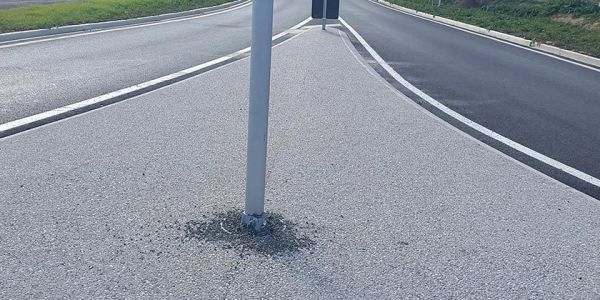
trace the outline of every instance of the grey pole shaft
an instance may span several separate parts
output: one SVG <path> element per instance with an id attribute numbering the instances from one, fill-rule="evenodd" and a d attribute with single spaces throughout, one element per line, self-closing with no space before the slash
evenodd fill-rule
<path id="1" fill-rule="evenodd" d="M 250 82 L 248 136 L 245 210 L 241 221 L 259 231 L 265 225 L 264 210 L 265 183 L 267 151 L 268 117 L 270 85 L 271 51 L 272 46 L 273 0 L 254 0 L 253 5 Z"/>
<path id="2" fill-rule="evenodd" d="M 326 22 L 327 18 L 326 14 L 327 8 L 327 0 L 324 0 L 323 3 L 323 9 L 322 26 L 322 30 L 326 30 Z"/>

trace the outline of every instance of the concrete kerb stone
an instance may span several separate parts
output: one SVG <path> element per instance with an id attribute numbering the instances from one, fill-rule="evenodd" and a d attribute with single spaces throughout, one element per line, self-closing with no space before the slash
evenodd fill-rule
<path id="1" fill-rule="evenodd" d="M 441 23 L 453 26 L 470 31 L 499 39 L 505 41 L 545 52 L 554 55 L 600 68 L 600 59 L 583 54 L 542 43 L 535 42 L 531 40 L 492 30 L 441 17 L 406 8 L 389 2 L 384 0 L 377 0 L 375 2 L 388 6 L 406 13 L 437 21 Z"/>
<path id="2" fill-rule="evenodd" d="M 5 33 L 0 35 L 0 42 L 7 42 L 26 39 L 62 34 L 95 30 L 154 22 L 163 21 L 163 20 L 179 18 L 202 14 L 230 8 L 236 6 L 240 6 L 252 1 L 250 0 L 237 0 L 232 2 L 222 4 L 215 6 L 190 10 L 181 12 L 163 14 L 154 16 L 141 17 L 137 18 L 84 24 L 72 25 L 42 29 Z"/>

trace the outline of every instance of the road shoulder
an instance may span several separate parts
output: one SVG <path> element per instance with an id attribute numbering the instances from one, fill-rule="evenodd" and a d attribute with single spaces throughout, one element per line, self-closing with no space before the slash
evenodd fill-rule
<path id="1" fill-rule="evenodd" d="M 580 65 L 597 71 L 600 66 L 600 58 L 595 57 L 557 47 L 508 34 L 457 21 L 407 8 L 401 6 L 384 0 L 373 0 L 372 2 L 413 16 L 449 26 L 475 34 L 510 43 L 516 46 L 534 50 L 540 53 L 546 53 L 561 59 L 574 62 L 583 63 Z"/>

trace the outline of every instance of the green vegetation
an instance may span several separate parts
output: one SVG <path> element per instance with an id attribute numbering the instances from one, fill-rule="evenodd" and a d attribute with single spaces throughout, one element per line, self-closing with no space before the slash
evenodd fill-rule
<path id="1" fill-rule="evenodd" d="M 600 58 L 600 8 L 598 0 L 463 0 L 442 0 L 442 6 L 437 8 L 437 0 L 387 0 L 401 6 L 502 32 L 518 36 L 538 42 L 544 43 L 590 55 Z"/>
<path id="2" fill-rule="evenodd" d="M 86 23 L 133 18 L 175 12 L 216 5 L 232 1 L 233 0 L 84 0 L 79 1 L 46 5 L 38 5 L 0 10 L 0 33 L 15 31 L 27 30 Z"/>

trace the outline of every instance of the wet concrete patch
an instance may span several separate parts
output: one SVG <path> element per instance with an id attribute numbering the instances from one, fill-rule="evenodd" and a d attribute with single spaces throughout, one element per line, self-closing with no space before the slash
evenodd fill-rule
<path id="1" fill-rule="evenodd" d="M 255 254 L 269 257 L 273 257 L 296 253 L 305 250 L 311 250 L 315 245 L 314 236 L 317 232 L 314 224 L 307 222 L 303 224 L 298 224 L 285 219 L 281 214 L 273 213 L 267 213 L 267 225 L 262 231 L 258 232 L 241 225 L 241 210 L 230 210 L 223 213 L 218 213 L 204 220 L 193 220 L 182 224 L 181 229 L 184 233 L 183 242 L 198 241 L 216 243 L 224 249 L 238 251 L 242 257 L 248 254 Z"/>

